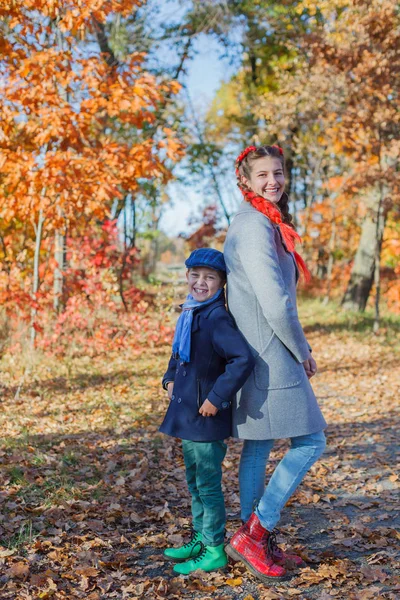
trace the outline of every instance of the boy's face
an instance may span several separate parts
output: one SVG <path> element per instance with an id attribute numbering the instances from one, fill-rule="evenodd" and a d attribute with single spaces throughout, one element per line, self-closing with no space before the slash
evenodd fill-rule
<path id="1" fill-rule="evenodd" d="M 207 267 L 195 267 L 189 269 L 186 273 L 189 292 L 197 302 L 202 302 L 207 300 L 217 293 L 218 290 L 223 287 L 224 283 L 217 271 Z"/>

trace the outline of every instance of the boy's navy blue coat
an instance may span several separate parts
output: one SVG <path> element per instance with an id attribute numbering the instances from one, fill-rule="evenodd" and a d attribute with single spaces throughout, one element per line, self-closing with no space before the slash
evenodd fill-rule
<path id="1" fill-rule="evenodd" d="M 214 302 L 204 307 L 198 307 L 194 311 L 191 333 L 191 359 L 189 363 L 185 363 L 172 356 L 169 362 L 168 369 L 163 378 L 163 387 L 169 381 L 174 381 L 173 396 L 159 431 L 178 438 L 195 441 L 210 441 L 223 440 L 231 435 L 231 403 L 236 393 L 243 385 L 253 369 L 255 362 L 249 346 L 225 307 L 225 301 L 223 295 Z M 204 417 L 197 412 L 206 398 L 219 409 L 214 417 Z"/>

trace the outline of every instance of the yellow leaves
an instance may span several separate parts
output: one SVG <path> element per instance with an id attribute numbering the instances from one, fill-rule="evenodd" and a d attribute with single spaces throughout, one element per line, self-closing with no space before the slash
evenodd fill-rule
<path id="1" fill-rule="evenodd" d="M 322 13 L 326 19 L 330 17 L 332 18 L 332 13 L 334 10 L 338 10 L 342 8 L 348 7 L 352 0 L 335 0 L 334 4 L 331 0 L 302 0 L 296 4 L 295 10 L 298 14 L 302 14 L 305 10 L 310 16 L 315 16 L 318 12 Z"/>
<path id="2" fill-rule="evenodd" d="M 240 577 L 236 577 L 238 578 L 228 579 L 226 580 L 226 584 L 230 586 L 230 587 L 234 587 L 241 586 L 243 582 L 243 579 Z"/>
<path id="3" fill-rule="evenodd" d="M 47 600 L 52 597 L 54 596 L 58 589 L 56 583 L 50 578 L 49 577 L 46 581 L 47 587 L 45 590 L 39 592 L 38 594 L 38 598 L 42 600 Z"/>

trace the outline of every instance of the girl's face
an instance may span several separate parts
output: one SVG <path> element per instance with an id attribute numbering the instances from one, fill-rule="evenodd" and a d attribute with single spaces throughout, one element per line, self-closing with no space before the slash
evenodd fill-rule
<path id="1" fill-rule="evenodd" d="M 186 274 L 188 285 L 188 290 L 195 300 L 199 302 L 205 301 L 212 297 L 221 287 L 222 289 L 224 283 L 216 270 L 205 267 L 193 267 L 188 270 Z"/>
<path id="2" fill-rule="evenodd" d="M 285 178 L 282 165 L 279 159 L 274 157 L 263 157 L 256 160 L 252 163 L 252 167 L 250 179 L 242 178 L 247 185 L 257 194 L 275 204 L 280 200 L 285 188 Z"/>

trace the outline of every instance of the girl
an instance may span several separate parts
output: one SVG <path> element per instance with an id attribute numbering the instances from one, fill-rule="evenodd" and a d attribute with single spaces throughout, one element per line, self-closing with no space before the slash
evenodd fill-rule
<path id="1" fill-rule="evenodd" d="M 244 199 L 228 231 L 224 251 L 228 277 L 228 306 L 240 330 L 257 354 L 255 369 L 238 395 L 233 410 L 233 436 L 244 440 L 239 472 L 242 527 L 232 538 L 226 550 L 231 557 L 244 563 L 262 581 L 285 576 L 284 566 L 289 558 L 297 564 L 302 564 L 301 558 L 295 555 L 287 556 L 276 544 L 273 531 L 279 520 L 282 508 L 297 488 L 306 473 L 323 452 L 326 443 L 323 431 L 326 425 L 309 382 L 317 368 L 298 318 L 296 303 L 296 284 L 301 272 L 309 279 L 309 273 L 303 260 L 294 249 L 295 242 L 301 240 L 293 227 L 288 209 L 288 198 L 285 192 L 284 158 L 282 149 L 277 146 L 250 146 L 240 154 L 236 162 L 237 183 Z M 267 460 L 275 439 L 291 438 L 291 447 L 277 467 L 265 489 L 265 472 Z"/>

